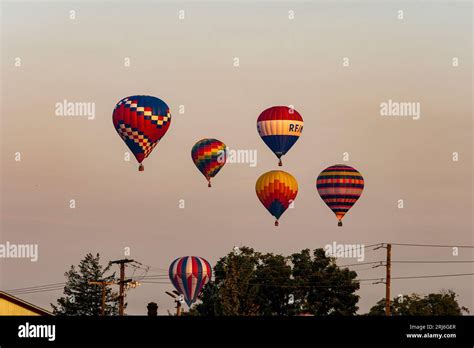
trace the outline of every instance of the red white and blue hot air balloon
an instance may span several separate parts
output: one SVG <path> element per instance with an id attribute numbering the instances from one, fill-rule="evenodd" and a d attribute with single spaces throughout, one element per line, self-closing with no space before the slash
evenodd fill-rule
<path id="1" fill-rule="evenodd" d="M 284 106 L 273 106 L 263 111 L 257 119 L 257 130 L 262 139 L 268 147 L 272 150 L 279 160 L 279 166 L 282 166 L 281 157 L 287 153 L 300 137 L 303 129 L 303 118 L 297 111 L 292 108 Z"/>
<path id="2" fill-rule="evenodd" d="M 208 261 L 200 257 L 192 256 L 187 256 L 178 258 L 172 262 L 169 268 L 169 277 L 176 290 L 183 295 L 185 300 L 189 307 L 196 301 L 204 285 L 208 283 L 212 276 L 212 270 Z"/>

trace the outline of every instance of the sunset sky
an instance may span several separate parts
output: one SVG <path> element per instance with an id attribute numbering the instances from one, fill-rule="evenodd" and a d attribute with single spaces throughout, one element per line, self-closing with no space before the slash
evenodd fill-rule
<path id="1" fill-rule="evenodd" d="M 472 3 L 459 1 L 418 2 L 287 1 L 177 2 L 173 1 L 9 2 L 2 2 L 1 179 L 1 242 L 39 244 L 39 261 L 0 259 L 0 290 L 64 282 L 64 272 L 90 252 L 99 252 L 104 262 L 124 257 L 124 247 L 131 247 L 131 258 L 155 268 L 149 274 L 163 273 L 177 256 L 198 255 L 213 264 L 236 246 L 250 246 L 259 251 L 285 254 L 322 247 L 333 242 L 368 245 L 383 242 L 458 245 L 473 245 Z M 258 136 L 255 122 L 261 111 L 273 105 L 292 105 L 304 118 L 304 132 L 284 159 L 282 169 L 292 174 L 300 184 L 294 207 L 281 216 L 279 228 L 255 195 L 255 181 L 263 173 L 277 168 L 277 159 Z M 136 160 L 124 161 L 125 146 L 112 125 L 112 109 L 120 99 L 137 93 L 161 98 L 171 107 L 172 121 L 167 133 L 144 164 L 145 172 L 138 173 Z M 325 168 L 340 162 L 354 167 L 363 175 L 366 187 L 359 201 L 347 215 L 342 228 L 316 191 L 316 177 Z M 213 180 L 212 189 L 193 164 L 190 153 L 194 143 L 203 138 L 218 138 L 231 149 L 257 150 L 257 166 L 229 162 Z M 474 311 L 474 276 L 392 281 L 392 296 L 414 292 L 422 294 L 453 288 L 460 303 Z M 145 284 L 127 293 L 127 314 L 146 314 L 146 303 L 156 301 L 162 315 L 175 304 L 164 292 L 173 289 L 170 284 Z M 392 260 L 474 260 L 474 249 L 463 249 L 454 257 L 451 248 L 424 248 L 393 246 Z M 392 277 L 474 272 L 474 264 L 396 264 L 392 268 Z M 95 119 L 55 116 L 55 105 L 64 101 L 95 103 Z M 391 101 L 420 103 L 421 118 L 380 116 L 380 103 Z M 359 313 L 364 313 L 385 295 L 384 284 L 361 283 Z M 61 295 L 61 290 L 17 295 L 45 309 Z M 384 277 L 384 268 L 356 267 L 360 278 Z M 384 249 L 368 252 L 364 262 L 385 260 Z M 357 263 L 357 259 L 340 259 L 339 264 Z M 69 200 L 76 200 L 76 209 L 69 209 Z M 15 152 L 21 152 L 21 162 L 15 161 Z M 185 209 L 179 209 L 179 200 L 185 200 Z M 185 19 L 178 18 L 180 9 L 185 11 Z M 349 161 L 343 162 L 343 153 L 349 153 Z M 458 58 L 459 65 L 453 68 L 453 58 Z M 349 66 L 343 66 L 344 57 L 349 58 Z M 459 160 L 453 161 L 453 152 L 458 152 Z M 401 198 L 405 208 L 396 206 Z M 128 56 L 131 66 L 123 66 Z M 233 66 L 236 56 L 241 66 Z M 185 113 L 177 112 L 183 104 Z"/>

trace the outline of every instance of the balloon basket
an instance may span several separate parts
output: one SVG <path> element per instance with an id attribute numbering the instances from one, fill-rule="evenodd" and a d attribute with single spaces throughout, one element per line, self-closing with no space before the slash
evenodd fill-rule
<path id="1" fill-rule="evenodd" d="M 140 164 L 139 169 L 137 169 L 141 172 L 145 171 L 144 170 L 144 168 L 143 164 Z"/>
<path id="2" fill-rule="evenodd" d="M 275 222 L 275 226 L 278 227 L 279 225 L 279 223 L 277 219 Z"/>
<path id="3" fill-rule="evenodd" d="M 342 221 L 339 221 L 338 224 L 339 227 L 343 226 Z"/>

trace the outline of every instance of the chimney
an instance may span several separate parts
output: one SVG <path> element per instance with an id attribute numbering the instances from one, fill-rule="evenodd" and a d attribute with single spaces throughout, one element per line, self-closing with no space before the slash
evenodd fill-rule
<path id="1" fill-rule="evenodd" d="M 154 302 L 150 302 L 147 306 L 148 313 L 146 314 L 149 316 L 157 316 L 158 309 L 158 305 L 155 303 Z"/>

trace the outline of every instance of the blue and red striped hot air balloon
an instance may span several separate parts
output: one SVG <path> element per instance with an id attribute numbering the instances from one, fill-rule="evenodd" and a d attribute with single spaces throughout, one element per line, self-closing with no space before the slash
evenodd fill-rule
<path id="1" fill-rule="evenodd" d="M 144 168 L 142 161 L 149 156 L 151 152 L 165 134 L 170 126 L 171 118 L 170 110 L 167 104 L 160 99 L 152 96 L 137 95 L 124 98 L 117 103 L 113 112 L 113 123 L 116 130 L 119 135 L 134 155 L 140 165 L 138 170 L 143 172 Z"/>
<path id="2" fill-rule="evenodd" d="M 204 285 L 209 282 L 212 276 L 212 270 L 208 261 L 200 257 L 192 256 L 187 256 L 178 258 L 172 262 L 169 268 L 169 277 L 176 290 L 183 295 L 185 300 L 189 307 L 196 301 Z"/>
<path id="3" fill-rule="evenodd" d="M 362 194 L 364 187 L 364 180 L 361 174 L 355 169 L 349 166 L 339 164 L 327 168 L 320 173 L 317 179 L 316 184 L 317 189 L 322 199 L 335 214 L 338 221 L 338 226 L 342 226 L 342 219 L 349 210 L 356 202 Z"/>
<path id="4" fill-rule="evenodd" d="M 299 113 L 292 108 L 284 106 L 273 106 L 263 111 L 258 118 L 257 123 L 257 129 L 262 139 L 265 143 L 275 154 L 279 160 L 279 166 L 282 166 L 281 157 L 287 153 L 299 138 L 300 135 L 303 129 L 303 119 Z"/>

